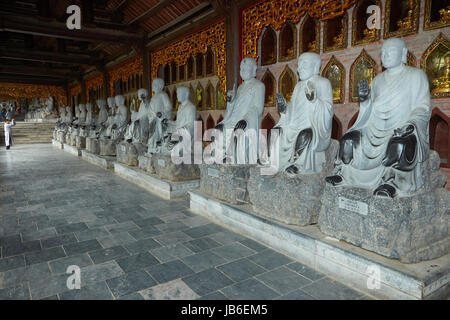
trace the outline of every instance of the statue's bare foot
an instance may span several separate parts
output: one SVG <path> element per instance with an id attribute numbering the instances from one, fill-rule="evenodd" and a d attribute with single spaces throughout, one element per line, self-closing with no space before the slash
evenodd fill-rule
<path id="1" fill-rule="evenodd" d="M 334 186 L 336 186 L 342 183 L 343 182 L 343 178 L 342 177 L 338 175 L 333 175 L 335 176 L 330 176 L 325 178 L 326 182 L 332 184 Z"/>
<path id="2" fill-rule="evenodd" d="M 394 198 L 396 194 L 396 190 L 393 186 L 386 184 L 384 184 L 380 186 L 374 191 L 374 195 L 384 197 Z"/>
<path id="3" fill-rule="evenodd" d="M 292 165 L 286 169 L 286 172 L 291 175 L 295 175 L 298 174 L 299 170 L 298 169 L 295 165 Z"/>

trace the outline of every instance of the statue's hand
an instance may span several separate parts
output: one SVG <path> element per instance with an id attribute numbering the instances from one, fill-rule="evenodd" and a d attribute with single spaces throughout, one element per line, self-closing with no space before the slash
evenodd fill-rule
<path id="1" fill-rule="evenodd" d="M 117 124 L 113 124 L 112 127 L 112 129 L 115 129 L 113 130 L 117 129 Z"/>
<path id="2" fill-rule="evenodd" d="M 370 94 L 369 81 L 366 79 L 364 79 L 359 82 L 358 87 L 359 101 L 362 102 L 366 101 L 368 98 Z"/>
<path id="3" fill-rule="evenodd" d="M 157 117 L 160 118 L 162 117 L 162 113 L 161 112 L 157 112 Z"/>
<path id="4" fill-rule="evenodd" d="M 282 94 L 277 92 L 276 97 L 277 108 L 280 113 L 285 113 L 287 108 L 287 104 L 286 100 Z"/>
<path id="5" fill-rule="evenodd" d="M 234 131 L 241 129 L 241 130 L 245 130 L 247 126 L 247 122 L 244 120 L 240 120 L 236 125 Z"/>
<path id="6" fill-rule="evenodd" d="M 311 81 L 307 81 L 307 84 L 305 88 L 305 94 L 307 98 L 310 102 L 315 102 L 317 98 L 316 91 L 316 89 L 314 85 Z"/>
<path id="7" fill-rule="evenodd" d="M 221 123 L 220 123 L 214 127 L 216 128 L 214 129 L 221 131 L 222 132 L 224 128 L 224 125 Z"/>
<path id="8" fill-rule="evenodd" d="M 162 122 L 163 125 L 167 126 L 168 122 L 168 121 L 167 117 L 166 119 L 163 119 Z"/>
<path id="9" fill-rule="evenodd" d="M 408 136 L 414 132 L 415 128 L 412 124 L 407 124 L 401 128 L 395 129 L 394 132 L 394 136 L 397 137 L 404 137 Z"/>

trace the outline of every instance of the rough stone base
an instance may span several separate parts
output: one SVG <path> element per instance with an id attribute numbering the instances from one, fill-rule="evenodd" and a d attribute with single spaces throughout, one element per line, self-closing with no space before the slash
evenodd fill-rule
<path id="1" fill-rule="evenodd" d="M 450 294 L 450 255 L 445 256 L 431 261 L 414 264 L 404 264 L 396 260 L 389 259 L 347 243 L 328 237 L 319 231 L 318 226 L 312 225 L 306 227 L 290 226 L 257 216 L 249 205 L 233 206 L 217 200 L 197 191 L 190 192 L 190 207 L 192 211 L 206 217 L 227 228 L 270 246 L 283 253 L 318 271 L 326 274 L 345 284 L 361 291 L 376 298 L 385 299 L 447 299 Z M 380 275 L 379 282 L 373 280 L 376 274 Z"/>
<path id="2" fill-rule="evenodd" d="M 185 181 L 196 180 L 200 178 L 200 170 L 198 165 L 192 164 L 174 164 L 172 160 L 170 155 L 159 154 L 155 154 L 151 156 L 145 155 L 138 157 L 139 167 L 141 169 L 154 174 L 160 178 L 166 180 L 175 181 Z"/>
<path id="3" fill-rule="evenodd" d="M 80 136 L 76 136 L 76 147 L 80 149 L 85 149 L 86 147 L 86 137 Z"/>
<path id="4" fill-rule="evenodd" d="M 142 155 L 147 151 L 147 147 L 140 143 L 128 143 L 127 141 L 123 141 L 117 145 L 116 148 L 117 161 L 126 165 L 131 166 L 138 166 L 138 157 Z"/>
<path id="5" fill-rule="evenodd" d="M 250 174 L 250 168 L 257 166 L 255 165 L 248 165 L 210 164 L 212 165 L 203 164 L 199 165 L 200 169 L 200 191 L 205 193 L 219 200 L 225 201 L 231 204 L 240 204 L 249 202 L 249 197 L 247 189 L 247 186 Z"/>
<path id="6" fill-rule="evenodd" d="M 68 145 L 69 144 L 64 144 L 63 146 L 63 150 L 68 152 L 69 153 L 70 153 L 77 156 L 81 156 L 81 150 L 74 146 Z"/>
<path id="7" fill-rule="evenodd" d="M 371 191 L 359 188 L 347 187 L 333 187 L 327 183 L 322 199 L 322 206 L 318 225 L 321 231 L 326 234 L 388 257 L 398 259 L 405 263 L 415 263 L 421 261 L 433 259 L 450 253 L 450 238 L 449 234 L 450 216 L 450 193 L 443 187 L 446 180 L 444 174 L 439 171 L 439 156 L 432 151 L 429 163 L 428 175 L 424 175 L 427 181 L 424 189 L 417 193 L 407 197 L 397 197 L 393 199 L 373 196 Z"/>
<path id="8" fill-rule="evenodd" d="M 82 150 L 81 153 L 82 159 L 83 159 L 93 164 L 101 167 L 108 170 L 109 169 L 113 169 L 114 167 L 113 163 L 116 160 L 115 157 L 100 156 L 89 152 L 86 150 Z"/>
<path id="9" fill-rule="evenodd" d="M 86 140 L 86 150 L 91 153 L 97 155 L 101 154 L 100 153 L 100 148 L 99 139 L 95 138 L 91 138 L 87 137 Z"/>
<path id="10" fill-rule="evenodd" d="M 60 142 L 54 139 L 52 139 L 52 145 L 57 148 L 62 150 L 63 148 L 63 144 Z"/>
<path id="11" fill-rule="evenodd" d="M 323 191 L 325 187 L 325 176 L 332 175 L 335 156 L 339 146 L 338 141 L 332 140 L 326 155 L 327 160 L 323 167 L 322 172 L 317 174 L 300 174 L 290 178 L 284 171 L 273 176 L 265 176 L 261 175 L 261 169 L 257 167 L 251 169 L 248 185 L 249 198 L 255 212 L 259 215 L 273 219 L 284 223 L 303 226 L 317 223 L 321 206 L 321 199 Z"/>
<path id="12" fill-rule="evenodd" d="M 175 182 L 164 180 L 159 178 L 154 175 L 149 174 L 135 167 L 131 167 L 115 162 L 114 163 L 114 172 L 119 176 L 151 192 L 163 198 L 168 200 L 180 197 L 186 196 L 189 191 L 197 189 L 199 186 L 199 180 Z"/>
<path id="13" fill-rule="evenodd" d="M 53 118 L 49 118 L 29 119 L 24 119 L 24 122 L 31 123 L 55 123 L 59 120 L 58 119 L 57 117 Z"/>
<path id="14" fill-rule="evenodd" d="M 100 151 L 100 155 L 103 156 L 116 156 L 116 145 L 115 141 L 108 139 L 99 139 Z"/>
<path id="15" fill-rule="evenodd" d="M 61 131 L 57 133 L 57 137 L 56 141 L 57 140 L 62 143 L 66 143 L 66 132 L 63 132 Z"/>

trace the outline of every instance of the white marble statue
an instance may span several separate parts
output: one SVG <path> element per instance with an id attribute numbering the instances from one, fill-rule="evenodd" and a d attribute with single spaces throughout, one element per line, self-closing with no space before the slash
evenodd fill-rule
<path id="1" fill-rule="evenodd" d="M 184 137 L 190 137 L 192 146 L 194 139 L 194 129 L 196 118 L 196 108 L 194 104 L 190 101 L 190 93 L 189 88 L 182 86 L 177 88 L 177 99 L 180 104 L 177 112 L 176 121 L 168 120 L 168 126 L 167 131 L 169 135 L 168 144 L 167 142 L 166 152 L 170 152 L 177 143 L 182 142 Z M 174 134 L 180 135 L 178 139 L 171 139 Z"/>
<path id="2" fill-rule="evenodd" d="M 223 132 L 224 143 L 226 144 L 226 132 L 240 129 L 245 131 L 250 130 L 254 130 L 256 138 L 254 152 L 250 152 L 248 140 L 244 146 L 239 146 L 240 150 L 244 149 L 245 153 L 239 153 L 239 155 L 235 154 L 233 139 L 229 139 L 229 145 L 225 145 L 225 158 L 230 159 L 230 155 L 235 159 L 231 159 L 232 163 L 255 163 L 258 158 L 259 146 L 258 147 L 259 137 L 259 131 L 264 109 L 265 87 L 263 83 L 256 78 L 257 64 L 255 60 L 251 58 L 244 58 L 240 65 L 240 75 L 243 82 L 236 91 L 236 87 L 231 91 L 227 93 L 227 104 L 225 117 L 215 128 Z M 235 158 L 238 156 L 243 154 L 243 157 Z"/>
<path id="3" fill-rule="evenodd" d="M 115 98 L 113 97 L 108 97 L 107 102 L 109 109 L 108 119 L 107 120 L 105 124 L 106 128 L 100 133 L 100 137 L 105 138 L 107 137 L 111 137 L 112 128 L 115 123 L 116 117 L 116 105 Z"/>
<path id="4" fill-rule="evenodd" d="M 99 108 L 99 112 L 98 116 L 93 122 L 92 126 L 94 129 L 90 131 L 89 136 L 91 138 L 97 138 L 100 134 L 105 128 L 108 118 L 108 112 L 106 108 L 106 100 L 100 99 L 96 101 Z"/>
<path id="5" fill-rule="evenodd" d="M 308 52 L 301 55 L 298 60 L 298 72 L 301 80 L 295 88 L 289 105 L 281 94 L 277 94 L 277 104 L 281 117 L 275 128 L 281 129 L 279 144 L 279 168 L 290 174 L 300 174 L 318 173 L 322 172 L 322 166 L 326 160 L 326 151 L 330 144 L 332 128 L 333 106 L 332 86 L 329 80 L 320 76 L 321 56 L 315 53 Z"/>
<path id="6" fill-rule="evenodd" d="M 163 91 L 164 85 L 164 80 L 157 78 L 152 81 L 152 89 L 154 93 L 150 101 L 150 112 L 148 116 L 149 126 L 148 151 L 149 154 L 156 153 L 160 152 L 164 137 L 166 133 L 167 123 L 171 116 L 172 109 L 172 105 L 168 96 L 166 92 Z"/>
<path id="7" fill-rule="evenodd" d="M 115 102 L 117 107 L 117 112 L 115 118 L 115 123 L 112 128 L 111 133 L 111 139 L 114 140 L 122 139 L 123 135 L 125 132 L 127 125 L 129 121 L 129 116 L 128 109 L 125 104 L 125 97 L 121 95 L 117 95 L 115 98 Z"/>
<path id="8" fill-rule="evenodd" d="M 389 197 L 408 195 L 420 189 L 424 183 L 421 171 L 429 156 L 429 122 L 431 114 L 431 106 L 429 84 L 426 74 L 423 70 L 406 66 L 408 50 L 403 40 L 396 38 L 385 40 L 382 49 L 381 59 L 386 71 L 375 77 L 370 90 L 367 81 L 363 81 L 359 86 L 360 111 L 356 122 L 342 138 L 334 175 L 326 179 L 330 184 L 337 185 L 354 186 L 374 190 L 374 195 Z"/>
<path id="9" fill-rule="evenodd" d="M 148 91 L 145 89 L 138 89 L 138 97 L 141 102 L 140 103 L 139 109 L 136 113 L 133 109 L 131 115 L 131 123 L 127 127 L 125 135 L 125 140 L 135 143 L 137 142 L 147 144 L 149 123 L 148 117 L 150 113 L 150 106 L 148 98 Z"/>

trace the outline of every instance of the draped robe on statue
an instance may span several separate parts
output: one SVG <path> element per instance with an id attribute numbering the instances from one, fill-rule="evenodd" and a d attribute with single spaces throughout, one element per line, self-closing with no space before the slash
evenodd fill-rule
<path id="1" fill-rule="evenodd" d="M 169 98 L 166 92 L 159 92 L 154 95 L 151 99 L 150 104 L 150 111 L 148 115 L 149 127 L 148 152 L 158 152 L 157 142 L 162 140 L 164 135 L 162 121 L 165 119 L 171 119 L 172 106 Z M 156 117 L 158 112 L 162 114 L 161 118 Z"/>
<path id="2" fill-rule="evenodd" d="M 125 140 L 133 139 L 133 142 L 147 143 L 149 123 L 148 120 L 148 115 L 150 111 L 149 105 L 145 101 L 141 101 L 138 112 L 132 112 L 131 117 L 131 122 L 127 129 L 125 136 Z M 139 120 L 139 122 L 135 121 Z"/>
<path id="3" fill-rule="evenodd" d="M 111 132 L 111 136 L 113 141 L 114 140 L 119 139 L 124 131 L 128 123 L 129 119 L 128 110 L 126 106 L 122 105 L 118 107 L 118 108 L 115 120 L 115 124 L 117 125 L 116 129 L 112 129 Z"/>
<path id="4" fill-rule="evenodd" d="M 365 102 L 361 103 L 358 117 L 354 125 L 350 128 L 348 132 L 357 130 L 362 133 L 361 141 L 359 145 L 354 146 L 353 160 L 347 165 L 338 160 L 336 172 L 344 178 L 344 183 L 348 185 L 374 189 L 380 185 L 386 183 L 393 185 L 402 193 L 414 192 L 423 186 L 421 171 L 424 162 L 428 160 L 429 152 L 429 122 L 431 114 L 431 106 L 429 84 L 426 74 L 420 69 L 406 66 L 402 66 L 396 73 L 383 72 L 373 80 L 370 96 Z M 413 125 L 418 144 L 416 152 L 416 168 L 409 172 L 403 172 L 392 167 L 384 167 L 381 162 L 385 156 L 389 141 L 393 135 L 395 129 L 404 127 L 409 124 Z"/>
<path id="5" fill-rule="evenodd" d="M 310 173 L 320 173 L 322 170 L 322 165 L 326 160 L 326 151 L 330 144 L 332 128 L 333 110 L 333 100 L 331 83 L 326 79 L 319 76 L 315 76 L 307 81 L 300 81 L 296 86 L 293 93 L 291 101 L 288 105 L 285 113 L 281 115 L 280 120 L 276 126 L 281 128 L 279 156 L 279 165 L 281 171 L 292 165 L 296 166 L 301 174 Z M 295 149 L 297 138 L 300 132 L 308 128 L 312 129 L 312 140 L 303 151 L 298 159 L 294 162 Z M 316 89 L 317 100 L 313 102 L 309 101 L 305 94 L 305 88 L 310 80 Z"/>
<path id="6" fill-rule="evenodd" d="M 247 126 L 245 130 L 255 130 L 256 136 L 256 154 L 250 153 L 248 152 L 249 146 L 246 146 L 239 143 L 238 147 L 240 151 L 244 147 L 246 151 L 245 153 L 246 159 L 240 159 L 237 161 L 241 164 L 245 160 L 245 163 L 256 163 L 259 150 L 259 131 L 264 109 L 265 90 L 265 86 L 260 80 L 253 78 L 242 83 L 238 88 L 236 95 L 233 100 L 227 104 L 225 118 L 218 124 L 223 124 L 223 137 L 225 142 L 227 130 L 234 130 L 234 129 L 239 121 L 244 120 L 247 122 Z M 226 154 L 232 154 L 234 153 L 230 146 L 225 146 L 226 150 Z"/>
<path id="7" fill-rule="evenodd" d="M 194 127 L 196 119 L 196 108 L 191 101 L 187 101 L 185 104 L 181 104 L 178 109 L 177 113 L 177 117 L 176 121 L 170 121 L 169 123 L 168 132 L 173 134 L 175 132 L 180 135 L 184 134 L 180 131 L 186 131 L 189 135 L 191 139 L 191 144 L 194 139 Z"/>

